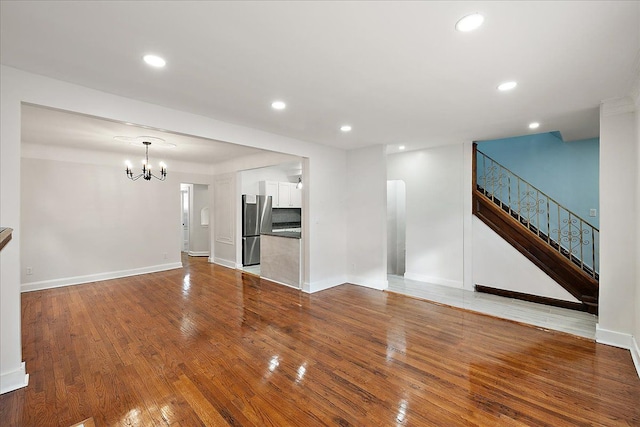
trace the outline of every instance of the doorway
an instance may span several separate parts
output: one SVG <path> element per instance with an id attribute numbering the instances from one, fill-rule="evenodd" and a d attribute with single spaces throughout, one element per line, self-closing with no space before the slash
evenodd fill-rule
<path id="1" fill-rule="evenodd" d="M 391 275 L 404 276 L 406 261 L 406 186 L 404 181 L 400 180 L 389 180 L 387 183 L 387 274 Z"/>
<path id="2" fill-rule="evenodd" d="M 182 246 L 181 251 L 188 253 L 189 249 L 189 228 L 190 230 L 189 221 L 190 211 L 189 207 L 190 201 L 189 192 L 189 185 L 185 184 L 181 184 L 181 226 Z"/>
<path id="3" fill-rule="evenodd" d="M 210 256 L 209 208 L 209 189 L 208 185 L 187 183 L 180 183 L 181 205 L 181 251 L 191 256 Z"/>

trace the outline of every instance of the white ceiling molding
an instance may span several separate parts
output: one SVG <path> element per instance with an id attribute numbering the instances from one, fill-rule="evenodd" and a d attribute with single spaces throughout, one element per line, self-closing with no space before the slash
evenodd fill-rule
<path id="1" fill-rule="evenodd" d="M 601 116 L 605 117 L 634 112 L 636 107 L 633 99 L 630 96 L 605 100 L 601 103 Z"/>

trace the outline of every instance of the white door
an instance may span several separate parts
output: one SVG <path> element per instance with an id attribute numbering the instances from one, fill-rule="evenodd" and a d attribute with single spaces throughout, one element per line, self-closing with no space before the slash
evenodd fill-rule
<path id="1" fill-rule="evenodd" d="M 189 232 L 190 228 L 189 219 L 189 193 L 188 189 L 181 189 L 181 199 L 182 221 L 182 233 L 183 237 L 182 252 L 189 252 Z"/>

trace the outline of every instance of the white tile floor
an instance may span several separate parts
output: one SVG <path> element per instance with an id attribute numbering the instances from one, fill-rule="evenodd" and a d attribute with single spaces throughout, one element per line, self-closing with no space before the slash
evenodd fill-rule
<path id="1" fill-rule="evenodd" d="M 388 291 L 398 293 L 490 315 L 533 325 L 547 329 L 560 331 L 591 339 L 595 339 L 597 316 L 583 312 L 545 305 L 482 293 L 406 279 L 400 276 L 388 275 L 389 284 Z"/>
<path id="2" fill-rule="evenodd" d="M 261 272 L 260 268 L 260 264 L 256 265 L 248 266 L 245 266 L 241 269 L 245 272 L 259 276 L 260 276 Z"/>

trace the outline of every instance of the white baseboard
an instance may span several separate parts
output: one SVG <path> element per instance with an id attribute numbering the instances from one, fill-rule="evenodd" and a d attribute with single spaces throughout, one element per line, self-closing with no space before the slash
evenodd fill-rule
<path id="1" fill-rule="evenodd" d="M 356 285 L 374 289 L 379 290 L 384 290 L 388 288 L 388 280 L 385 279 L 381 280 L 367 278 L 355 276 L 348 276 L 347 281 L 349 283 Z"/>
<path id="2" fill-rule="evenodd" d="M 596 324 L 596 342 L 629 350 L 631 350 L 633 345 L 633 339 L 632 335 L 624 333 L 609 330 L 601 328 L 599 324 Z"/>
<path id="3" fill-rule="evenodd" d="M 10 372 L 0 375 L 0 394 L 2 394 L 22 388 L 27 386 L 29 381 L 29 376 L 26 372 L 25 362 L 22 362 L 20 368 Z"/>
<path id="4" fill-rule="evenodd" d="M 431 276 L 423 275 L 415 273 L 407 272 L 403 275 L 406 279 L 434 284 L 446 286 L 454 288 L 463 288 L 463 282 L 461 281 L 453 280 Z"/>
<path id="5" fill-rule="evenodd" d="M 303 283 L 302 290 L 307 293 L 313 293 L 328 289 L 342 284 L 347 283 L 346 277 L 340 277 L 334 278 L 315 282 L 307 283 Z"/>
<path id="6" fill-rule="evenodd" d="M 209 251 L 188 251 L 188 255 L 190 256 L 199 257 L 209 257 L 210 254 Z"/>
<path id="7" fill-rule="evenodd" d="M 632 345 L 631 352 L 632 358 L 638 375 L 640 378 L 640 347 L 636 337 L 632 337 Z"/>
<path id="8" fill-rule="evenodd" d="M 182 268 L 182 262 L 171 263 L 126 270 L 117 271 L 93 274 L 89 275 L 71 277 L 21 284 L 21 292 L 27 292 L 54 288 L 93 282 L 120 278 L 143 274 L 151 273 L 175 269 Z"/>
<path id="9" fill-rule="evenodd" d="M 236 268 L 236 263 L 233 261 L 220 258 L 214 257 L 213 262 L 215 264 L 234 269 Z M 211 258 L 210 257 L 209 262 L 211 262 Z"/>

